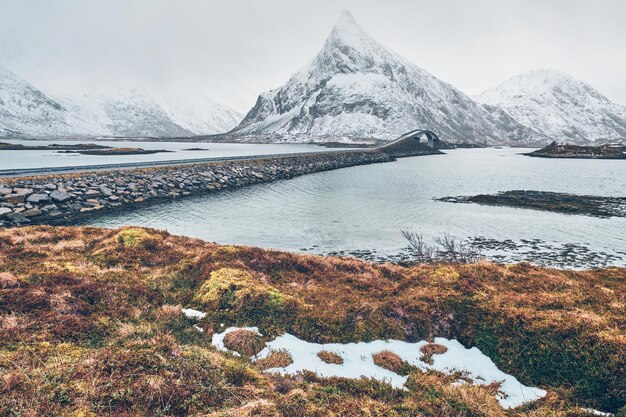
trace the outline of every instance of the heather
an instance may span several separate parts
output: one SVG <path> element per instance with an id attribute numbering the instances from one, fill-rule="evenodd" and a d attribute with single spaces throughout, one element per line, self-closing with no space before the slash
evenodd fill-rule
<path id="1" fill-rule="evenodd" d="M 0 230 L 0 415 L 25 415 L 300 416 L 392 416 L 396 415 L 483 416 L 522 415 L 545 416 L 587 415 L 579 406 L 623 413 L 626 396 L 625 269 L 613 268 L 585 271 L 567 271 L 535 267 L 528 264 L 498 265 L 487 262 L 459 265 L 438 263 L 404 267 L 392 264 L 374 264 L 346 258 L 303 255 L 246 247 L 224 246 L 144 228 L 108 229 L 40 226 Z M 296 376 L 281 376 L 261 371 L 292 360 L 279 352 L 263 363 L 218 351 L 211 346 L 211 334 L 229 326 L 257 326 L 263 337 L 242 333 L 232 336 L 228 345 L 252 354 L 259 351 L 262 339 L 290 333 L 310 342 L 353 342 L 392 338 L 407 341 L 432 340 L 436 337 L 456 338 L 467 347 L 476 346 L 502 370 L 515 376 L 523 383 L 548 390 L 545 398 L 505 412 L 493 398 L 494 386 L 455 385 L 453 376 L 411 369 L 383 351 L 378 361 L 409 375 L 406 390 L 368 379 L 321 378 L 307 371 Z M 195 321 L 182 314 L 182 308 L 194 308 L 208 314 Z M 435 356 L 442 349 L 433 343 L 421 353 Z"/>

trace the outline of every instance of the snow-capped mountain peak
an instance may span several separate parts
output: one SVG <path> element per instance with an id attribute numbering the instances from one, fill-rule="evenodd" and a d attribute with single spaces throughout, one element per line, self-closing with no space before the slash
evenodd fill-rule
<path id="1" fill-rule="evenodd" d="M 450 85 L 438 79 L 419 67 L 387 49 L 367 34 L 356 22 L 349 12 L 343 12 L 318 53 L 309 64 L 291 76 L 283 86 L 260 95 L 255 106 L 251 109 L 239 126 L 230 133 L 237 135 L 271 135 L 274 140 L 307 141 L 313 137 L 335 140 L 372 138 L 391 139 L 409 130 L 424 128 L 436 131 L 444 140 L 461 141 L 525 142 L 543 140 L 542 135 L 522 126 L 501 110 L 481 105 Z"/>
<path id="2" fill-rule="evenodd" d="M 326 41 L 326 45 L 324 49 L 330 44 L 340 50 L 342 46 L 346 46 L 352 49 L 358 51 L 364 54 L 368 54 L 377 49 L 377 44 L 358 24 L 348 10 L 343 10 L 340 17 L 333 27 Z"/>
<path id="3" fill-rule="evenodd" d="M 576 79 L 570 75 L 561 71 L 549 69 L 537 69 L 513 76 L 498 86 L 488 89 L 478 97 L 483 102 L 488 104 L 497 105 L 503 101 L 518 97 L 526 96 L 543 96 L 561 94 L 567 94 L 573 99 L 582 97 L 595 100 L 599 103 L 610 103 L 610 100 L 601 94 L 590 85 Z"/>
<path id="4" fill-rule="evenodd" d="M 518 121 L 560 141 L 582 143 L 602 139 L 618 139 L 626 137 L 626 107 L 612 102 L 590 85 L 560 71 L 543 69 L 531 71 L 511 77 L 498 86 L 490 88 L 477 97 L 478 101 L 495 106 L 509 113 Z"/>

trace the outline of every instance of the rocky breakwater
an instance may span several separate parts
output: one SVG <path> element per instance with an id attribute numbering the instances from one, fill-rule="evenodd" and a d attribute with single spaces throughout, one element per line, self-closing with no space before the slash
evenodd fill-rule
<path id="1" fill-rule="evenodd" d="M 247 160 L 238 160 L 142 169 L 98 171 L 82 173 L 32 177 L 9 178 L 0 180 L 0 226 L 11 226 L 30 224 L 71 224 L 79 218 L 107 211 L 124 208 L 161 200 L 177 198 L 295 177 L 306 174 L 352 166 L 393 161 L 393 157 L 384 153 L 373 151 L 342 151 Z"/>

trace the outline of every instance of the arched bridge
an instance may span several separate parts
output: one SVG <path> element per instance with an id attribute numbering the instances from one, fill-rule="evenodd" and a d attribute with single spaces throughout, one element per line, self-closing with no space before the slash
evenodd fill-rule
<path id="1" fill-rule="evenodd" d="M 378 147 L 380 151 L 391 154 L 395 156 L 408 156 L 426 154 L 435 154 L 442 153 L 438 149 L 443 143 L 437 135 L 432 131 L 421 129 L 417 129 L 404 134 L 397 139 L 384 144 Z"/>

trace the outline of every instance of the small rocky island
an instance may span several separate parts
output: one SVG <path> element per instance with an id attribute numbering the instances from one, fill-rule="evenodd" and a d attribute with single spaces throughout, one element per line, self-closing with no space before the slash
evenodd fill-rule
<path id="1" fill-rule="evenodd" d="M 613 217 L 626 217 L 626 197 L 604 197 L 542 191 L 524 190 L 514 190 L 491 194 L 483 194 L 472 196 L 443 197 L 434 200 L 455 203 L 473 203 L 496 206 L 504 206 L 540 210 L 569 214 L 573 214 L 604 218 Z"/>
<path id="2" fill-rule="evenodd" d="M 148 150 L 136 147 L 113 147 L 91 143 L 83 144 L 59 144 L 37 145 L 28 145 L 0 142 L 0 150 L 14 150 L 18 151 L 39 150 L 47 150 L 56 151 L 60 153 L 77 153 L 87 155 L 129 155 L 150 154 L 168 152 L 173 152 L 166 150 Z"/>
<path id="3" fill-rule="evenodd" d="M 129 155 L 134 155 L 153 154 L 158 153 L 173 152 L 168 150 L 148 150 L 141 148 L 117 148 L 107 147 L 103 149 L 68 150 L 62 152 L 69 153 L 77 153 L 85 155 L 100 155 L 104 156 Z"/>
<path id="4" fill-rule="evenodd" d="M 66 144 L 58 144 L 36 145 L 28 145 L 0 142 L 0 150 L 41 150 L 64 151 L 76 151 L 97 150 L 111 148 L 107 146 L 90 143 Z"/>
<path id="5" fill-rule="evenodd" d="M 531 157 L 554 158 L 591 159 L 626 159 L 626 147 L 619 145 L 614 146 L 609 144 L 598 146 L 582 146 L 554 142 L 541 149 L 524 154 Z"/>

